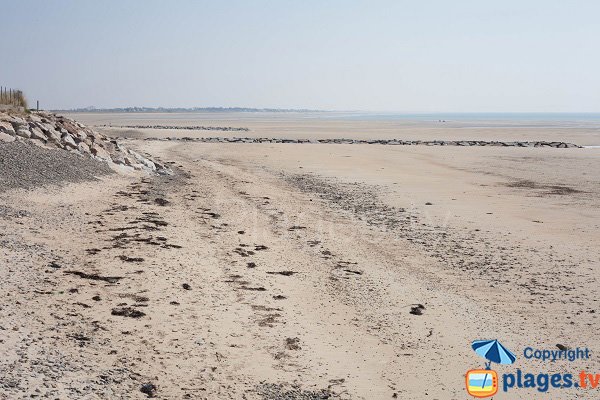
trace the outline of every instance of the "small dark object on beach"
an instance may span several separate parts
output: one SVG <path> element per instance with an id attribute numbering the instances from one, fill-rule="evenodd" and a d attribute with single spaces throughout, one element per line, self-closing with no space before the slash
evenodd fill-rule
<path id="1" fill-rule="evenodd" d="M 291 276 L 297 273 L 298 272 L 292 271 L 284 270 L 286 271 L 273 271 L 267 272 L 267 274 L 276 275 L 274 274 L 285 276 Z"/>
<path id="2" fill-rule="evenodd" d="M 430 202 L 426 202 L 425 205 L 432 205 L 434 204 Z"/>
<path id="3" fill-rule="evenodd" d="M 364 272 L 354 270 L 346 269 L 344 269 L 345 272 L 354 274 L 358 275 L 362 275 L 363 273 Z"/>
<path id="4" fill-rule="evenodd" d="M 155 201 L 156 204 L 160 206 L 165 206 L 170 203 L 168 200 L 161 198 L 156 198 Z"/>
<path id="5" fill-rule="evenodd" d="M 570 347 L 560 344 L 556 344 L 556 346 L 559 350 L 564 351 L 569 350 L 570 348 Z"/>
<path id="6" fill-rule="evenodd" d="M 255 255 L 253 251 L 247 251 L 242 248 L 243 247 L 238 247 L 232 251 L 237 254 L 238 254 L 243 257 L 247 257 L 251 255 Z"/>
<path id="7" fill-rule="evenodd" d="M 288 297 L 281 295 L 277 295 L 273 296 L 273 299 L 278 300 L 288 299 L 286 298 Z"/>
<path id="8" fill-rule="evenodd" d="M 425 306 L 421 304 L 417 304 L 412 306 L 411 305 L 411 309 L 409 313 L 413 315 L 422 315 L 425 308 Z"/>
<path id="9" fill-rule="evenodd" d="M 256 263 L 252 262 L 248 262 L 247 265 L 248 268 L 256 268 L 257 264 L 256 266 Z"/>
<path id="10" fill-rule="evenodd" d="M 111 315 L 128 317 L 133 318 L 140 318 L 146 315 L 146 314 L 140 311 L 130 307 L 124 307 L 122 308 L 113 308 L 111 312 Z"/>
<path id="11" fill-rule="evenodd" d="M 240 234 L 245 234 L 245 231 L 243 230 L 241 230 L 236 233 Z"/>
<path id="12" fill-rule="evenodd" d="M 66 335 L 69 337 L 73 339 L 78 342 L 79 347 L 84 347 L 86 344 L 87 343 L 91 342 L 91 338 L 81 334 L 75 334 L 71 335 Z"/>
<path id="13" fill-rule="evenodd" d="M 144 258 L 138 257 L 129 257 L 125 255 L 122 255 L 118 256 L 118 258 L 126 262 L 143 262 L 144 260 Z"/>
<path id="14" fill-rule="evenodd" d="M 268 248 L 267 246 L 263 245 L 255 245 L 255 250 L 258 251 L 263 250 L 267 250 Z"/>
<path id="15" fill-rule="evenodd" d="M 297 337 L 293 338 L 286 338 L 286 346 L 288 350 L 300 350 L 301 348 L 299 344 L 300 343 L 300 339 Z"/>
<path id="16" fill-rule="evenodd" d="M 301 226 L 295 225 L 293 226 L 289 228 L 288 227 L 288 231 L 292 231 L 297 230 L 306 229 L 306 227 L 305 226 Z"/>
<path id="17" fill-rule="evenodd" d="M 60 265 L 54 261 L 49 264 L 49 267 L 57 269 L 61 268 L 61 265 Z"/>
<path id="18" fill-rule="evenodd" d="M 140 388 L 140 392 L 146 394 L 148 398 L 154 398 L 156 394 L 157 388 L 154 384 L 150 383 L 144 383 Z"/>
<path id="19" fill-rule="evenodd" d="M 92 300 L 96 301 L 100 301 L 101 299 L 101 297 L 97 295 L 95 296 L 94 297 L 93 295 Z"/>
<path id="20" fill-rule="evenodd" d="M 65 271 L 65 274 L 68 274 L 75 275 L 81 278 L 86 279 L 95 280 L 99 280 L 104 281 L 110 283 L 116 283 L 120 280 L 124 278 L 120 277 L 107 277 L 101 276 L 97 274 L 89 274 L 79 271 Z"/>
<path id="21" fill-rule="evenodd" d="M 266 291 L 267 289 L 263 287 L 253 287 L 243 286 L 240 288 L 244 290 L 255 291 Z"/>
<path id="22" fill-rule="evenodd" d="M 173 305 L 180 305 L 180 303 L 176 301 L 171 301 L 170 304 Z"/>
<path id="23" fill-rule="evenodd" d="M 186 290 L 191 290 L 191 286 L 189 284 L 185 283 L 183 285 L 182 283 L 182 288 Z"/>

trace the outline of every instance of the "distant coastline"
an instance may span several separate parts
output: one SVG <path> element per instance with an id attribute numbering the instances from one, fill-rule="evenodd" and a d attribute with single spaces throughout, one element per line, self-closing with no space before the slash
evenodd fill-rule
<path id="1" fill-rule="evenodd" d="M 77 113 L 81 112 L 90 113 L 173 113 L 196 112 L 209 112 L 213 113 L 218 112 L 226 113 L 243 112 L 300 112 L 304 113 L 308 112 L 312 113 L 319 112 L 327 112 L 322 110 L 302 109 L 263 108 L 229 107 L 203 107 L 181 108 L 151 107 L 135 107 L 113 108 L 106 108 L 84 107 L 86 108 L 66 109 L 51 110 L 54 112 L 64 112 Z"/>
<path id="2" fill-rule="evenodd" d="M 349 120 L 362 120 L 369 121 L 376 120 L 393 121 L 397 120 L 418 121 L 455 122 L 511 121 L 546 122 L 574 122 L 578 121 L 593 122 L 600 122 L 600 112 L 446 112 L 422 113 L 384 112 L 349 110 L 340 111 L 308 109 L 230 107 L 135 107 L 98 108 L 92 107 L 69 109 L 55 109 L 51 112 L 71 113 L 157 113 L 279 113 L 294 113 L 319 114 L 319 117 Z"/>

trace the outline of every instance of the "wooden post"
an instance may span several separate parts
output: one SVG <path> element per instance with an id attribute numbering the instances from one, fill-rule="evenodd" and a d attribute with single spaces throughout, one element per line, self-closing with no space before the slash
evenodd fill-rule
<path id="1" fill-rule="evenodd" d="M 36 110 L 39 111 L 39 100 L 37 100 L 36 103 L 37 103 Z"/>

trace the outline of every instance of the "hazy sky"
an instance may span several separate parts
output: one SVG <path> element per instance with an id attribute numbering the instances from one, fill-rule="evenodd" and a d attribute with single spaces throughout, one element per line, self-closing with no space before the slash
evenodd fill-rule
<path id="1" fill-rule="evenodd" d="M 561 0 L 319 1 L 92 0 L 0 0 L 0 84 L 24 89 L 31 102 L 39 99 L 44 108 L 147 106 L 230 106 L 426 112 L 533 111 L 600 112 L 600 1 Z"/>

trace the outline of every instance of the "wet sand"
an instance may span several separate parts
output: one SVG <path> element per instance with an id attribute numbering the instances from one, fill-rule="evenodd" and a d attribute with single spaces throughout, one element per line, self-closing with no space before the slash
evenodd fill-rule
<path id="1" fill-rule="evenodd" d="M 485 121 L 470 121 L 448 120 L 444 122 L 433 120 L 372 120 L 341 118 L 339 114 L 333 113 L 306 114 L 298 113 L 170 113 L 166 114 L 148 113 L 128 113 L 122 114 L 100 113 L 75 113 L 66 115 L 86 124 L 101 127 L 108 125 L 115 127 L 137 125 L 206 126 L 248 128 L 248 132 L 229 132 L 141 129 L 113 129 L 119 136 L 132 137 L 230 136 L 267 137 L 282 137 L 299 139 L 322 138 L 379 139 L 432 140 L 496 140 L 515 141 L 538 140 L 571 142 L 580 145 L 600 145 L 600 125 L 597 120 L 585 121 L 538 121 L 534 120 L 514 121 L 507 120 Z"/>
<path id="2" fill-rule="evenodd" d="M 515 367 L 497 366 L 496 371 L 566 372 L 599 371 L 598 357 L 586 361 L 545 363 L 522 358 L 523 347 L 554 349 L 556 344 L 598 349 L 600 187 L 598 149 L 497 148 L 351 145 L 223 144 L 146 141 L 140 139 L 190 133 L 105 128 L 102 132 L 120 137 L 131 147 L 169 164 L 177 173 L 171 177 L 110 175 L 99 182 L 70 184 L 67 188 L 4 192 L 0 199 L 6 209 L 1 230 L 4 293 L 10 293 L 0 313 L 4 336 L 1 370 L 5 382 L 0 395 L 42 392 L 40 397 L 145 398 L 141 385 L 154 384 L 158 398 L 316 398 L 371 399 L 465 399 L 464 374 L 469 369 L 483 367 L 483 360 L 469 348 L 472 340 L 497 338 L 517 355 Z M 472 127 L 415 123 L 347 122 L 215 115 L 196 119 L 162 116 L 75 114 L 82 123 L 122 125 L 164 123 L 250 127 L 244 135 L 295 137 L 370 137 L 418 139 L 563 140 L 581 144 L 598 144 L 598 130 L 594 126 Z M 549 398 L 549 393 L 517 389 L 501 396 L 513 399 Z M 554 390 L 552 399 L 582 398 L 581 390 Z"/>

